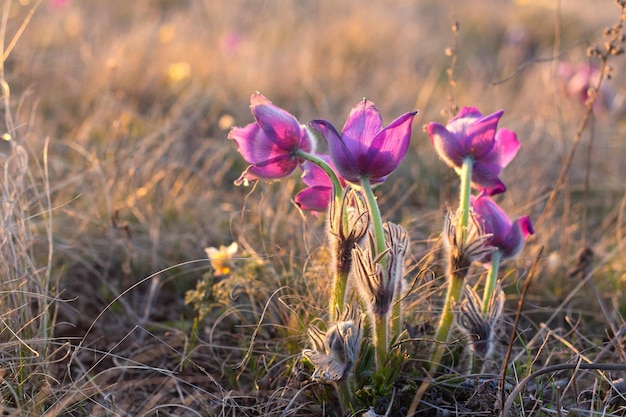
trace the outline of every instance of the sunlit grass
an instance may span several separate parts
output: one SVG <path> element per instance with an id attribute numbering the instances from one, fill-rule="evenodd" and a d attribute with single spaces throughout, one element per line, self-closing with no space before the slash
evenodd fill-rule
<path id="1" fill-rule="evenodd" d="M 440 113 L 451 103 L 476 106 L 489 113 L 504 107 L 507 127 L 517 132 L 523 147 L 503 176 L 511 191 L 497 202 L 514 218 L 524 214 L 539 219 L 570 149 L 585 108 L 581 102 L 566 95 L 556 75 L 556 60 L 586 62 L 586 47 L 602 43 L 602 31 L 617 20 L 619 9 L 610 3 L 599 8 L 594 2 L 556 2 L 549 9 L 528 1 L 505 5 L 475 0 L 456 5 L 448 2 L 270 1 L 178 1 L 36 2 L 24 0 L 3 3 L 3 96 L 3 140 L 0 144 L 0 274 L 0 406 L 10 415 L 180 415 L 289 415 L 293 416 L 334 415 L 337 403 L 333 390 L 310 382 L 311 369 L 300 360 L 302 348 L 308 347 L 307 327 L 327 314 L 331 282 L 323 219 L 300 212 L 291 200 L 301 186 L 298 177 L 239 189 L 232 184 L 246 166 L 226 137 L 230 126 L 252 122 L 247 100 L 257 90 L 302 120 L 324 117 L 340 126 L 351 106 L 363 97 L 373 100 L 386 117 L 419 108 L 410 151 L 392 179 L 377 190 L 382 213 L 408 230 L 412 241 L 406 277 L 414 288 L 406 299 L 409 358 L 394 398 L 407 409 L 419 382 L 445 290 L 440 245 L 444 208 L 455 203 L 456 182 L 437 157 L 420 125 L 448 119 Z M 582 360 L 623 363 L 626 266 L 625 130 L 622 104 L 609 112 L 597 112 L 582 134 L 571 168 L 550 212 L 520 258 L 508 266 L 503 285 L 507 295 L 497 351 L 504 355 L 524 280 L 540 248 L 544 248 L 540 271 L 530 284 L 510 362 L 508 390 L 530 373 L 545 366 Z M 555 412 L 555 406 L 618 415 L 624 410 L 622 374 L 581 370 L 542 376 L 527 387 L 526 401 L 515 410 L 536 416 Z M 437 379 L 423 403 L 427 411 L 461 409 L 487 416 L 497 403 L 491 384 L 499 375 L 473 381 L 453 372 Z M 204 248 L 239 243 L 228 278 L 215 275 Z M 449 85 L 446 73 L 451 60 L 443 51 L 453 46 L 452 21 L 461 24 L 456 47 L 455 87 Z M 610 59 L 614 76 L 606 84 L 623 98 L 623 56 Z M 367 391 L 360 398 L 380 399 L 380 394 Z M 375 411 L 383 414 L 387 406 L 381 399 Z"/>

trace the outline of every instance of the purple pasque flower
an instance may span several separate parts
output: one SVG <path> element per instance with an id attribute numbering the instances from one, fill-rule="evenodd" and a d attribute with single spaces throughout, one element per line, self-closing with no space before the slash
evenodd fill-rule
<path id="1" fill-rule="evenodd" d="M 298 151 L 311 152 L 313 144 L 305 129 L 293 115 L 274 105 L 261 94 L 256 93 L 251 96 L 251 111 L 257 121 L 242 128 L 236 127 L 231 129 L 228 138 L 235 141 L 242 156 L 250 165 L 235 182 L 236 185 L 247 184 L 260 178 L 275 179 L 284 177 L 292 173 L 302 161 L 297 155 Z"/>
<path id="2" fill-rule="evenodd" d="M 303 173 L 302 180 L 307 187 L 301 191 L 295 196 L 294 201 L 301 209 L 315 213 L 325 212 L 329 205 L 330 200 L 332 197 L 333 187 L 332 182 L 325 171 L 316 164 L 306 160 L 302 165 Z M 315 155 L 322 159 L 334 168 L 328 155 Z M 345 181 L 340 176 L 339 179 L 342 187 L 345 187 Z"/>
<path id="3" fill-rule="evenodd" d="M 508 259 L 516 257 L 523 247 L 525 238 L 535 232 L 529 216 L 523 216 L 512 222 L 505 212 L 487 195 L 483 194 L 477 197 L 471 196 L 470 201 L 476 220 L 482 227 L 484 233 L 492 235 L 485 243 L 501 252 L 502 259 Z M 480 261 L 485 262 L 489 262 L 491 258 L 491 253 L 484 256 Z"/>
<path id="4" fill-rule="evenodd" d="M 450 120 L 446 126 L 433 122 L 427 124 L 424 128 L 441 159 L 459 173 L 466 158 L 471 158 L 473 162 L 471 181 L 473 188 L 480 190 L 485 190 L 487 194 L 492 195 L 504 192 L 506 188 L 499 175 L 503 168 L 509 164 L 518 151 L 520 144 L 515 133 L 507 129 L 497 129 L 497 125 L 503 113 L 503 109 L 485 117 L 475 107 L 464 107 L 459 114 Z"/>
<path id="5" fill-rule="evenodd" d="M 331 158 L 337 171 L 346 181 L 359 184 L 363 177 L 368 177 L 371 183 L 381 183 L 397 167 L 406 153 L 410 142 L 412 121 L 417 111 L 403 114 L 385 128 L 379 111 L 372 102 L 364 99 L 352 109 L 340 135 L 336 129 L 331 123 L 326 120 L 321 119 L 310 122 L 311 127 L 318 131 L 327 141 Z"/>
<path id="6" fill-rule="evenodd" d="M 584 106 L 589 98 L 590 88 L 594 87 L 600 75 L 600 69 L 590 63 L 586 63 L 576 66 L 569 62 L 560 62 L 557 68 L 557 76 L 559 80 L 563 85 L 563 91 L 569 97 L 580 101 Z M 609 79 L 605 78 L 601 82 L 594 105 L 594 110 L 605 113 L 614 109 L 616 102 L 616 92 Z"/>

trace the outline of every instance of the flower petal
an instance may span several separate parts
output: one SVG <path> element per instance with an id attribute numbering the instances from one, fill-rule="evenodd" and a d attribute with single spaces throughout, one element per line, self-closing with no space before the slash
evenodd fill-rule
<path id="1" fill-rule="evenodd" d="M 497 112 L 478 120 L 467 127 L 465 134 L 465 142 L 463 145 L 466 152 L 474 157 L 475 160 L 479 160 L 491 152 L 494 146 L 497 126 L 498 122 L 504 112 L 501 110 Z"/>
<path id="2" fill-rule="evenodd" d="M 500 245 L 508 235 L 511 228 L 511 221 L 505 212 L 489 197 L 483 195 L 471 199 L 471 203 L 478 217 L 480 222 L 482 222 L 485 229 L 485 233 L 490 233 L 493 235 L 489 241 L 489 245 L 499 247 Z"/>
<path id="3" fill-rule="evenodd" d="M 397 168 L 407 151 L 410 143 L 412 122 L 417 112 L 410 112 L 402 115 L 395 120 L 375 136 L 364 158 L 358 158 L 359 170 L 363 173 L 367 173 L 371 180 L 375 183 L 378 178 L 381 181 L 394 170 Z"/>
<path id="4" fill-rule="evenodd" d="M 326 211 L 329 205 L 332 192 L 332 188 L 323 186 L 313 186 L 300 191 L 294 198 L 295 203 L 302 209 L 308 211 L 321 213 Z"/>
<path id="5" fill-rule="evenodd" d="M 504 258 L 512 258 L 518 255 L 524 245 L 524 239 L 530 234 L 534 234 L 534 229 L 528 216 L 524 216 L 514 221 L 508 234 L 501 244 L 500 249 Z"/>
<path id="6" fill-rule="evenodd" d="M 353 107 L 342 130 L 342 137 L 347 146 L 354 155 L 364 155 L 368 150 L 373 139 L 382 129 L 382 119 L 379 111 L 372 102 L 365 99 Z"/>
<path id="7" fill-rule="evenodd" d="M 256 164 L 275 157 L 285 154 L 285 151 L 267 137 L 267 135 L 262 131 L 257 123 L 252 123 L 242 128 L 238 127 L 233 127 L 229 133 L 228 138 L 235 141 L 241 154 L 246 161 L 251 164 Z"/>
<path id="8" fill-rule="evenodd" d="M 307 186 L 312 187 L 319 186 L 332 187 L 332 183 L 330 179 L 324 170 L 314 163 L 309 161 L 305 161 L 301 166 L 303 171 L 302 180 Z M 328 163 L 329 163 L 330 159 L 328 155 L 317 155 Z"/>
<path id="9" fill-rule="evenodd" d="M 300 148 L 302 140 L 303 130 L 295 117 L 284 110 L 274 105 L 261 94 L 255 93 L 251 98 L 251 110 L 261 128 L 269 140 L 273 142 L 279 147 L 287 151 L 293 151 Z"/>
<path id="10" fill-rule="evenodd" d="M 486 193 L 491 196 L 505 192 L 507 188 L 498 176 L 501 170 L 500 166 L 496 164 L 488 164 L 478 160 L 473 166 L 471 180 L 471 184 L 474 189 L 481 190 L 485 190 Z"/>
<path id="11" fill-rule="evenodd" d="M 481 112 L 477 108 L 473 107 L 463 107 L 460 112 L 447 123 L 446 127 L 451 133 L 455 134 L 463 134 L 469 125 L 484 117 Z"/>
<path id="12" fill-rule="evenodd" d="M 264 161 L 258 164 L 250 165 L 240 176 L 235 182 L 235 185 L 247 184 L 255 181 L 261 178 L 268 179 L 278 179 L 286 176 L 293 172 L 298 165 L 298 161 L 289 155 L 282 155 L 272 159 Z"/>
<path id="13" fill-rule="evenodd" d="M 331 159 L 338 173 L 347 181 L 358 183 L 361 175 L 359 171 L 355 157 L 352 152 L 344 142 L 334 126 L 326 120 L 322 119 L 318 119 L 310 122 L 310 126 L 321 134 L 325 139 L 328 145 Z"/>
<path id="14" fill-rule="evenodd" d="M 508 129 L 502 128 L 497 131 L 495 139 L 495 145 L 490 153 L 483 158 L 483 161 L 487 163 L 494 163 L 499 165 L 501 170 L 502 169 L 507 166 L 513 159 L 517 153 L 520 147 L 520 143 L 517 138 L 516 134 Z"/>
<path id="15" fill-rule="evenodd" d="M 439 123 L 431 122 L 424 127 L 424 129 L 429 135 L 431 142 L 440 158 L 448 165 L 451 167 L 461 168 L 465 154 L 463 146 L 459 141 L 457 135 L 451 132 L 445 127 Z"/>

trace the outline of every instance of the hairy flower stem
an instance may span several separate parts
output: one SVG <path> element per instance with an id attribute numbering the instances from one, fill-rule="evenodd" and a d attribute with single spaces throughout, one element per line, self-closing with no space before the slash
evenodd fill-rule
<path id="1" fill-rule="evenodd" d="M 347 287 L 347 283 L 349 274 L 349 270 L 344 270 L 340 267 L 335 268 L 335 274 L 329 307 L 330 311 L 330 315 L 334 320 L 338 320 L 344 314 L 345 295 Z M 337 261 L 338 265 L 339 261 Z"/>
<path id="2" fill-rule="evenodd" d="M 388 351 L 388 315 L 381 315 L 373 314 L 374 318 L 374 327 L 375 341 L 376 361 L 377 369 L 381 370 L 387 361 Z"/>
<path id="3" fill-rule="evenodd" d="M 392 310 L 391 315 L 392 313 L 391 324 L 391 331 L 394 337 L 398 338 L 402 330 L 402 319 L 401 300 L 397 299 L 392 306 Z"/>
<path id="4" fill-rule="evenodd" d="M 376 251 L 375 257 L 387 250 L 386 249 L 384 231 L 382 219 L 379 207 L 370 182 L 368 177 L 361 177 L 361 184 L 367 203 L 371 222 L 374 232 Z M 388 347 L 388 314 L 383 316 L 375 315 L 374 323 L 376 358 L 378 369 L 386 362 Z M 380 259 L 380 266 L 386 275 L 387 269 L 388 260 L 386 255 Z"/>
<path id="5" fill-rule="evenodd" d="M 491 264 L 488 273 L 484 289 L 483 297 L 482 302 L 482 313 L 484 317 L 487 317 L 489 309 L 489 302 L 496 287 L 499 267 L 501 258 L 501 254 L 500 250 L 495 250 L 491 255 Z"/>
<path id="6" fill-rule="evenodd" d="M 431 375 L 438 369 L 446 347 L 454 316 L 453 306 L 459 301 L 469 266 L 454 270 L 450 267 L 448 273 L 448 286 L 445 301 L 435 337 L 436 349 L 432 354 L 430 360 L 430 373 Z"/>
<path id="7" fill-rule="evenodd" d="M 470 201 L 471 187 L 471 180 L 473 160 L 467 156 L 463 161 L 460 175 L 461 179 L 459 209 L 460 216 L 459 223 L 457 226 L 457 240 L 463 248 L 465 246 L 467 238 L 467 233 L 469 222 Z"/>
<path id="8" fill-rule="evenodd" d="M 431 357 L 431 371 L 434 372 L 438 367 L 444 352 L 453 320 L 454 316 L 453 308 L 455 303 L 459 301 L 464 284 L 465 278 L 468 272 L 470 262 L 458 249 L 453 247 L 449 255 L 447 277 L 448 275 L 448 287 L 442 313 L 435 337 L 435 341 L 437 346 Z M 460 216 L 456 228 L 458 247 L 466 248 L 469 220 L 471 175 L 473 160 L 470 158 L 465 158 L 463 162 L 461 173 L 460 201 L 459 208 Z"/>
<path id="9" fill-rule="evenodd" d="M 418 406 L 423 396 L 433 380 L 434 376 L 440 365 L 444 353 L 447 346 L 447 342 L 453 319 L 453 306 L 459 299 L 466 276 L 469 270 L 470 261 L 466 258 L 457 252 L 451 251 L 447 273 L 448 277 L 448 287 L 444 307 L 437 330 L 435 337 L 436 348 L 432 353 L 430 359 L 430 365 L 427 376 L 419 386 L 406 416 L 414 416 Z"/>
<path id="10" fill-rule="evenodd" d="M 350 379 L 353 379 L 349 377 L 336 382 L 335 384 L 340 401 L 342 415 L 345 415 L 348 410 L 352 409 L 353 405 L 353 390 L 350 385 Z"/>
<path id="11" fill-rule="evenodd" d="M 361 177 L 361 184 L 367 203 L 370 214 L 370 218 L 374 231 L 376 247 L 376 255 L 382 253 L 386 250 L 384 234 L 383 223 L 379 207 L 376 200 L 369 178 L 365 177 Z M 386 256 L 381 261 L 381 267 L 386 268 L 387 263 Z"/>
<path id="12" fill-rule="evenodd" d="M 334 198 L 339 205 L 343 194 L 343 188 L 337 175 L 331 166 L 325 161 L 321 158 L 313 154 L 300 150 L 296 151 L 296 156 L 305 160 L 307 160 L 315 164 L 321 168 L 329 177 L 332 183 L 333 187 L 333 192 Z"/>
<path id="13" fill-rule="evenodd" d="M 340 260 L 337 260 L 332 292 L 329 307 L 331 317 L 337 319 L 343 314 L 349 269 L 345 270 L 344 266 Z M 336 207 L 342 207 L 341 201 L 344 193 L 343 188 L 337 175 L 331 166 L 321 158 L 313 154 L 299 150 L 296 155 L 301 158 L 309 161 L 320 167 L 329 177 L 333 186 L 333 196 Z M 344 229 L 348 230 L 348 216 L 346 212 L 341 214 Z"/>

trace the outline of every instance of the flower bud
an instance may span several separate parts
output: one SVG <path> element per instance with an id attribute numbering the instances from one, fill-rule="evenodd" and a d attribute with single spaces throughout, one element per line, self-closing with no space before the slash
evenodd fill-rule
<path id="1" fill-rule="evenodd" d="M 362 315 L 354 320 L 339 321 L 325 332 L 320 330 L 314 326 L 310 326 L 309 331 L 309 335 L 314 346 L 314 349 L 306 349 L 301 353 L 314 365 L 315 370 L 312 376 L 313 380 L 324 383 L 340 381 L 347 377 L 349 372 L 356 361 L 359 353 L 363 333 L 362 324 L 363 320 Z"/>

